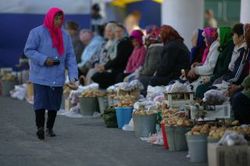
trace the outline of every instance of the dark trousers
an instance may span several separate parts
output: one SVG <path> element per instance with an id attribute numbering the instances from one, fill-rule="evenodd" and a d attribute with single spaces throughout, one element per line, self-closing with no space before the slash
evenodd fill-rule
<path id="1" fill-rule="evenodd" d="M 231 98 L 232 110 L 233 110 L 235 119 L 238 120 L 242 124 L 250 124 L 250 99 L 242 93 L 240 92 L 236 94 Z"/>
<path id="2" fill-rule="evenodd" d="M 43 109 L 41 110 L 37 110 L 35 111 L 36 121 L 36 125 L 38 129 L 40 128 L 44 128 L 45 122 L 45 110 Z M 47 129 L 53 129 L 53 128 L 57 114 L 57 111 L 51 110 L 49 110 L 48 113 L 47 123 L 46 125 Z"/>
<path id="3" fill-rule="evenodd" d="M 102 73 L 97 73 L 93 75 L 91 79 L 95 82 L 98 83 L 101 89 L 105 89 L 112 85 L 113 85 L 118 82 L 116 82 L 117 75 L 119 75 L 119 73 L 115 72 L 104 72 Z"/>

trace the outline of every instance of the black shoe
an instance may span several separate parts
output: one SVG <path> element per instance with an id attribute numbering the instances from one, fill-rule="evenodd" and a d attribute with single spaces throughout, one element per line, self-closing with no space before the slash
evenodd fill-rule
<path id="1" fill-rule="evenodd" d="M 55 137 L 56 135 L 52 129 L 47 129 L 46 131 L 46 135 L 50 137 Z"/>
<path id="2" fill-rule="evenodd" d="M 36 134 L 37 134 L 38 139 L 43 140 L 45 139 L 44 129 L 43 128 L 39 128 Z"/>

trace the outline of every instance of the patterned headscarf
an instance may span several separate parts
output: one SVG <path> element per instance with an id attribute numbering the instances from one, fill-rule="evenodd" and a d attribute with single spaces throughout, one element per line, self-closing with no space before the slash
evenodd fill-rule
<path id="1" fill-rule="evenodd" d="M 158 43 L 161 42 L 160 37 L 160 28 L 154 25 L 152 26 L 151 26 L 148 28 L 146 28 L 146 36 L 145 40 L 152 42 Z"/>
<path id="2" fill-rule="evenodd" d="M 167 43 L 170 41 L 175 40 L 179 40 L 183 42 L 183 40 L 184 40 L 174 28 L 168 25 L 163 25 L 162 27 L 161 25 L 160 33 L 162 41 L 166 44 Z"/>

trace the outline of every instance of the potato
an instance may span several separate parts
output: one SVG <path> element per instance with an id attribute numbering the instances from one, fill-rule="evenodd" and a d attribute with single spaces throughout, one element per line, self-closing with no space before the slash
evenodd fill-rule
<path id="1" fill-rule="evenodd" d="M 236 120 L 232 122 L 232 125 L 239 125 L 240 124 L 238 120 Z"/>

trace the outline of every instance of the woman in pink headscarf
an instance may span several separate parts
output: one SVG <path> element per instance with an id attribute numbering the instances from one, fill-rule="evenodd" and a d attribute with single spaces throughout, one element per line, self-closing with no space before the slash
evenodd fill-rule
<path id="1" fill-rule="evenodd" d="M 130 37 L 132 41 L 132 43 L 134 47 L 133 51 L 130 57 L 126 66 L 125 72 L 120 75 L 119 75 L 117 80 L 118 82 L 122 82 L 125 77 L 133 73 L 137 70 L 143 65 L 146 54 L 146 48 L 144 47 L 143 40 L 144 33 L 140 30 L 135 30 L 131 33 Z"/>
<path id="2" fill-rule="evenodd" d="M 64 20 L 64 14 L 62 10 L 57 8 L 51 8 L 46 15 L 43 24 L 31 30 L 29 35 L 25 46 L 24 53 L 30 60 L 30 76 L 29 80 L 33 83 L 34 87 L 34 108 L 36 117 L 37 133 L 37 137 L 42 140 L 45 138 L 44 128 L 45 122 L 45 110 L 49 111 L 48 112 L 48 116 L 46 128 L 47 128 L 46 132 L 47 136 L 54 137 L 55 133 L 53 132 L 53 128 L 57 113 L 58 110 L 60 109 L 64 83 L 65 83 L 65 69 L 67 69 L 71 85 L 75 85 L 74 83 L 78 78 L 78 73 L 76 60 L 72 44 L 70 37 L 67 32 L 62 29 L 62 25 Z"/>
<path id="3" fill-rule="evenodd" d="M 201 64 L 197 63 L 194 63 L 191 67 L 191 69 L 188 74 L 189 79 L 194 80 L 198 78 L 199 78 L 194 84 L 194 90 L 196 90 L 196 87 L 199 85 L 195 83 L 202 82 L 203 79 L 209 79 L 209 78 L 213 73 L 219 54 L 219 48 L 220 44 L 218 40 L 217 41 L 218 35 L 217 30 L 218 29 L 209 27 L 204 29 L 203 35 L 205 39 L 206 47 L 202 57 L 202 62 Z"/>
<path id="4" fill-rule="evenodd" d="M 216 63 L 219 53 L 218 49 L 220 45 L 218 41 L 217 42 L 218 35 L 217 30 L 216 28 L 206 27 L 208 28 L 204 28 L 203 32 L 202 36 L 203 35 L 205 39 L 206 47 L 202 56 L 202 59 L 201 63 L 196 63 L 192 64 L 191 69 L 188 74 L 188 77 L 192 80 L 196 78 L 200 75 L 211 75 L 216 64 Z"/>

